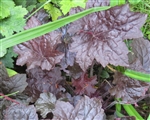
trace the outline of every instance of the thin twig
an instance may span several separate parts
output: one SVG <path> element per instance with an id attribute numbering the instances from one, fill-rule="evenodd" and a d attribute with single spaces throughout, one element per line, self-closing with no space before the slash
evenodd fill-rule
<path id="1" fill-rule="evenodd" d="M 17 91 L 6 95 L 5 96 L 11 96 L 18 93 L 20 91 Z M 0 96 L 0 98 L 3 98 L 4 96 Z"/>
<path id="2" fill-rule="evenodd" d="M 102 71 L 102 67 L 101 65 L 98 69 L 98 73 L 97 78 L 99 82 L 100 80 L 100 76 Z"/>
<path id="3" fill-rule="evenodd" d="M 93 69 L 95 62 L 96 61 L 93 61 L 90 69 L 90 77 L 93 77 Z"/>
<path id="4" fill-rule="evenodd" d="M 17 104 L 21 104 L 20 103 L 13 99 L 9 97 L 4 95 L 5 94 L 0 93 L 0 95 L 4 97 L 5 99 L 13 102 Z"/>
<path id="5" fill-rule="evenodd" d="M 107 66 L 112 72 L 116 72 L 117 71 L 110 66 L 108 64 Z"/>

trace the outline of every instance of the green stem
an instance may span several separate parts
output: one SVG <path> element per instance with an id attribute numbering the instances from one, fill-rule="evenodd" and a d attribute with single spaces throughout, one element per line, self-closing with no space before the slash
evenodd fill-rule
<path id="1" fill-rule="evenodd" d="M 52 1 L 50 0 L 49 0 L 42 5 L 36 10 L 27 17 L 26 20 L 27 20 L 37 12 L 48 3 Z"/>
<path id="2" fill-rule="evenodd" d="M 18 93 L 20 91 L 18 91 L 11 93 L 4 96 L 11 96 Z M 3 96 L 0 96 L 0 98 L 3 98 Z"/>

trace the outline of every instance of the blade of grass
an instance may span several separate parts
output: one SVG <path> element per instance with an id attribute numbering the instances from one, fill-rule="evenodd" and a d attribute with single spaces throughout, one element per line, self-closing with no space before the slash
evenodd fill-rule
<path id="1" fill-rule="evenodd" d="M 135 120 L 144 120 L 140 115 L 134 108 L 131 104 L 123 104 L 123 107 L 128 114 L 129 116 L 133 116 L 137 119 Z"/>
<path id="2" fill-rule="evenodd" d="M 67 24 L 83 17 L 91 13 L 101 11 L 106 10 L 110 8 L 110 6 L 105 6 L 101 7 L 97 7 L 91 8 L 81 12 L 69 16 L 56 21 L 45 24 L 34 28 L 32 28 L 28 30 L 26 30 L 11 36 L 6 38 L 1 39 L 0 41 L 1 49 L 0 51 L 5 50 L 7 48 L 11 47 L 15 45 L 32 39 L 40 36 L 50 32 L 59 28 Z"/>
<path id="3" fill-rule="evenodd" d="M 147 119 L 148 120 L 150 120 L 150 113 Z"/>
<path id="4" fill-rule="evenodd" d="M 133 70 L 127 69 L 122 73 L 125 75 L 134 79 L 146 82 L 150 82 L 150 74 L 147 74 L 135 71 Z"/>
<path id="5" fill-rule="evenodd" d="M 121 106 L 122 108 L 121 104 L 117 104 L 115 105 L 116 109 L 116 113 L 118 117 L 124 117 L 124 116 L 121 112 Z"/>
<path id="6" fill-rule="evenodd" d="M 120 118 L 123 117 L 125 116 L 120 112 L 116 110 L 115 112 L 117 116 L 118 117 Z"/>

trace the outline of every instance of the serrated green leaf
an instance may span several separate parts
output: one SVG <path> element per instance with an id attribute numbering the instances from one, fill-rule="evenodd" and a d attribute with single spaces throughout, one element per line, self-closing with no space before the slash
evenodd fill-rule
<path id="1" fill-rule="evenodd" d="M 3 19 L 9 16 L 10 16 L 10 8 L 13 8 L 15 5 L 13 1 L 11 0 L 0 0 L 0 19 Z"/>
<path id="2" fill-rule="evenodd" d="M 27 0 L 14 0 L 14 1 L 17 6 L 21 5 L 22 7 L 26 7 L 26 4 Z"/>
<path id="3" fill-rule="evenodd" d="M 61 4 L 61 9 L 64 15 L 68 13 L 69 12 L 71 8 L 79 6 L 83 8 L 85 8 L 86 2 L 85 4 L 85 0 L 63 0 L 59 3 Z"/>
<path id="4" fill-rule="evenodd" d="M 6 19 L 1 20 L 0 23 L 0 32 L 3 36 L 7 37 L 10 36 L 15 32 L 23 31 L 23 27 L 25 26 L 25 22 L 26 22 L 24 18 L 23 18 L 28 12 L 26 9 L 21 7 L 22 6 L 19 6 L 15 7 L 9 10 L 11 11 L 10 16 L 10 17 L 5 20 Z"/>
<path id="5" fill-rule="evenodd" d="M 14 57 L 18 56 L 16 55 L 18 54 L 14 53 L 12 48 L 9 48 L 6 55 L 4 57 L 0 58 L 0 62 L 1 60 L 5 66 L 9 68 L 13 68 L 14 66 L 13 62 L 15 61 L 11 58 Z"/>
<path id="6" fill-rule="evenodd" d="M 45 5 L 44 8 L 45 9 L 46 9 L 51 16 L 52 17 L 52 21 L 57 20 L 58 17 L 62 15 L 59 9 L 55 7 L 50 3 L 49 3 Z"/>
<path id="7" fill-rule="evenodd" d="M 35 8 L 36 8 L 36 5 L 29 5 L 26 9 L 30 12 Z"/>

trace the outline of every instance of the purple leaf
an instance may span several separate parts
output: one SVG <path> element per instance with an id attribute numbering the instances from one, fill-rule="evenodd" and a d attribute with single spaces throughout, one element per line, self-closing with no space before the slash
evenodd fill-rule
<path id="1" fill-rule="evenodd" d="M 76 61 L 85 72 L 87 69 L 92 63 L 95 58 L 97 62 L 99 62 L 104 68 L 108 63 L 112 64 L 116 66 L 120 65 L 121 66 L 128 66 L 128 49 L 123 41 L 122 40 L 136 38 L 144 36 L 143 35 L 140 29 L 140 27 L 144 24 L 146 19 L 146 15 L 141 13 L 131 12 L 129 8 L 129 5 L 124 5 L 120 6 L 117 6 L 105 11 L 93 13 L 86 16 L 70 24 L 70 26 L 68 30 L 68 33 L 75 35 L 72 37 L 73 41 L 71 45 L 70 50 L 72 52 L 76 52 Z M 73 12 L 73 13 L 77 12 L 75 8 Z M 94 5 L 97 3 L 91 3 Z M 71 11 L 70 14 L 72 14 Z"/>
<path id="2" fill-rule="evenodd" d="M 55 109 L 53 112 L 54 116 L 53 120 L 59 119 L 66 120 L 101 120 L 105 119 L 104 109 L 103 111 L 101 101 L 100 99 L 92 98 L 90 99 L 89 97 L 85 96 L 80 100 L 79 100 L 76 106 L 74 107 L 68 102 L 58 101 L 56 102 Z"/>
<path id="3" fill-rule="evenodd" d="M 89 76 L 85 73 L 83 73 L 80 78 L 72 80 L 72 84 L 75 88 L 75 93 L 80 95 L 84 94 L 90 96 L 97 90 L 94 88 L 94 85 L 97 84 L 97 80 L 96 82 L 97 78 L 98 77 L 94 76 L 90 78 L 87 77 Z"/>
<path id="4" fill-rule="evenodd" d="M 139 59 L 142 65 L 145 70 L 146 71 L 150 73 L 150 42 L 149 41 L 144 39 L 145 38 L 137 38 L 139 39 L 134 39 L 131 46 L 132 46 L 132 51 L 133 51 L 135 56 Z"/>
<path id="5" fill-rule="evenodd" d="M 27 85 L 26 78 L 26 74 L 17 74 L 9 78 L 9 77 L 6 70 L 5 66 L 2 64 L 0 64 L 0 69 L 1 67 L 0 71 L 1 75 L 0 73 L 0 92 L 4 93 L 5 94 L 13 93 L 14 92 L 19 91 L 20 93 L 24 91 L 28 84 Z"/>
<path id="6" fill-rule="evenodd" d="M 57 31 L 52 31 L 51 33 L 44 35 L 40 37 L 34 39 L 30 41 L 22 43 L 22 44 L 17 45 L 14 47 L 14 51 L 18 54 L 19 54 L 19 56 L 17 60 L 17 65 L 22 65 L 27 64 L 28 69 L 35 68 L 33 67 L 39 66 L 43 69 L 41 70 L 49 70 L 56 66 L 54 65 L 60 62 L 64 55 L 64 54 L 56 50 L 56 48 L 57 44 L 61 42 L 61 33 L 60 33 Z M 30 17 L 32 18 L 28 21 L 26 26 L 25 29 L 27 29 L 38 26 L 40 25 L 39 21 L 36 18 L 32 17 Z"/>
<path id="7" fill-rule="evenodd" d="M 3 100 L 0 100 L 0 120 L 3 120 L 4 118 L 4 112 L 8 106 L 9 107 L 11 104 L 11 102 L 5 99 L 1 99 Z"/>
<path id="8" fill-rule="evenodd" d="M 63 43 L 58 44 L 57 49 L 59 51 L 65 54 L 64 55 L 64 56 L 61 60 L 60 65 L 62 69 L 62 70 L 67 71 L 65 69 L 69 66 L 73 66 L 74 65 L 75 53 L 69 51 L 69 43 L 67 43 L 63 41 L 61 42 Z"/>
<path id="9" fill-rule="evenodd" d="M 12 104 L 5 112 L 5 119 L 3 120 L 38 120 L 38 117 L 36 113 L 36 109 L 35 109 L 34 105 L 30 105 L 28 106 L 21 104 Z"/>
<path id="10" fill-rule="evenodd" d="M 72 112 L 74 108 L 73 105 L 72 105 L 68 102 L 61 101 L 57 101 L 55 105 L 55 108 L 53 112 L 54 116 L 53 120 L 58 120 L 56 119 L 60 120 L 58 119 L 62 120 L 60 119 L 65 120 L 69 120 L 71 117 Z"/>
<path id="11" fill-rule="evenodd" d="M 115 86 L 111 88 L 109 92 L 110 92 L 111 95 L 115 95 L 116 98 L 121 98 L 123 102 L 128 103 L 132 103 L 132 104 L 136 103 L 139 98 L 143 97 L 150 86 L 150 84 L 145 82 L 140 82 L 142 81 L 135 80 L 123 75 L 122 73 L 116 72 L 114 76 L 113 84 L 115 84 Z M 139 60 L 137 58 L 137 60 L 133 62 L 130 66 L 130 69 L 137 70 L 135 71 L 145 72 Z"/>
<path id="12" fill-rule="evenodd" d="M 28 76 L 28 80 L 27 78 L 28 85 L 26 89 L 26 92 L 35 99 L 37 99 L 39 97 L 40 93 L 46 92 L 50 92 L 56 95 L 58 93 L 63 90 L 64 92 L 64 88 L 59 84 L 62 79 L 61 74 L 61 72 L 59 68 L 57 67 L 56 66 L 53 70 L 49 71 L 43 70 L 41 68 L 37 67 L 35 68 L 34 68 L 30 70 L 29 69 Z"/>
<path id="13" fill-rule="evenodd" d="M 77 79 L 81 76 L 83 72 L 79 65 L 76 63 L 75 62 L 73 66 L 68 66 L 67 72 L 69 73 L 67 75 L 71 76 L 73 79 Z"/>

